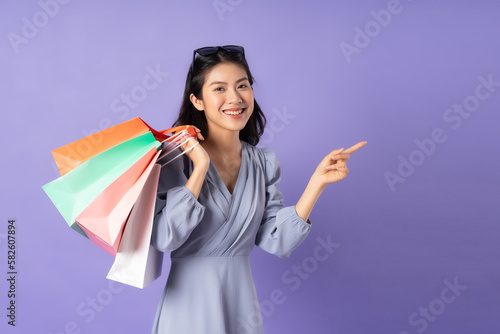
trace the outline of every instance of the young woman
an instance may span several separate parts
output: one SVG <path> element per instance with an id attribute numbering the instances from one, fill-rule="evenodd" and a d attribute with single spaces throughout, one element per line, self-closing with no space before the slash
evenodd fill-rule
<path id="1" fill-rule="evenodd" d="M 308 235 L 311 225 L 309 217 L 315 203 L 327 185 L 345 178 L 348 172 L 346 164 L 350 154 L 367 142 L 361 142 L 347 150 L 335 149 L 323 159 L 312 176 L 302 196 L 295 206 L 284 207 L 282 194 L 276 189 L 280 178 L 280 167 L 274 153 L 269 149 L 255 147 L 264 129 L 265 118 L 253 95 L 253 79 L 244 55 L 244 49 L 239 46 L 197 48 L 194 53 L 192 65 L 187 77 L 182 107 L 175 125 L 195 125 L 199 137 L 191 140 L 181 148 L 185 150 L 195 145 L 185 156 L 162 168 L 158 189 L 152 244 L 162 252 L 171 252 L 171 268 L 165 289 L 154 322 L 153 333 L 170 334 L 254 334 L 264 332 L 249 262 L 249 255 L 254 245 L 285 259 Z"/>

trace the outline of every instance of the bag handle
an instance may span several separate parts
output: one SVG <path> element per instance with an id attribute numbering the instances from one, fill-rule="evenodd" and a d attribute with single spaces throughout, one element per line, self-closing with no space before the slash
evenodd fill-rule
<path id="1" fill-rule="evenodd" d="M 181 131 L 186 130 L 187 130 L 192 137 L 197 137 L 197 134 L 194 127 L 190 125 L 181 125 L 183 126 L 179 126 L 175 127 L 165 130 L 160 131 L 160 133 L 165 134 L 171 133 L 174 134 Z"/>
<path id="2" fill-rule="evenodd" d="M 198 136 L 194 127 L 190 125 L 182 125 L 180 126 L 179 126 L 164 130 L 160 131 L 157 131 L 149 127 L 154 136 L 157 140 L 161 142 L 170 141 L 176 137 L 178 137 L 176 135 L 185 130 L 193 137 L 195 138 Z"/>

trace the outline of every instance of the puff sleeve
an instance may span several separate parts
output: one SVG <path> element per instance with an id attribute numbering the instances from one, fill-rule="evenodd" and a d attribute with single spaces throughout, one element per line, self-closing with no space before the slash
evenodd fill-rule
<path id="1" fill-rule="evenodd" d="M 186 170 L 187 162 L 185 157 L 183 157 L 161 168 L 156 200 L 155 211 L 151 242 L 154 247 L 163 252 L 169 252 L 174 250 L 181 246 L 188 238 L 191 233 L 203 218 L 205 207 L 199 203 L 190 191 L 185 187 L 188 177 Z"/>
<path id="2" fill-rule="evenodd" d="M 294 206 L 285 207 L 283 203 L 283 194 L 276 188 L 281 179 L 281 169 L 274 152 L 267 148 L 261 149 L 264 154 L 265 160 L 265 180 L 266 184 L 265 189 L 266 197 L 263 218 L 256 237 L 256 245 L 265 251 L 283 258 L 287 258 L 295 248 L 297 248 L 310 232 L 311 224 L 305 221 L 297 215 Z"/>

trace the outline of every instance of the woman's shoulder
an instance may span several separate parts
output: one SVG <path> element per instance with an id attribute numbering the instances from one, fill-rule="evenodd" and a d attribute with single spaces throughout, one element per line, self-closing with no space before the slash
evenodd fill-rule
<path id="1" fill-rule="evenodd" d="M 261 167 L 264 171 L 268 170 L 275 170 L 279 165 L 276 155 L 273 149 L 266 147 L 257 147 L 243 141 L 241 144 L 245 146 L 245 150 L 250 158 L 253 162 Z"/>
<path id="2" fill-rule="evenodd" d="M 274 150 L 268 147 L 260 147 L 254 146 L 244 141 L 242 141 L 242 145 L 244 145 L 246 149 L 247 152 L 252 155 L 261 157 L 265 159 L 273 158 L 276 156 Z"/>

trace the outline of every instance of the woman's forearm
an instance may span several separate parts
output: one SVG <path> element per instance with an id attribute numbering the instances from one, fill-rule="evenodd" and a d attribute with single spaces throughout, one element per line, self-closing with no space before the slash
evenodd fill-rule
<path id="1" fill-rule="evenodd" d="M 316 175 L 313 175 L 309 181 L 307 186 L 299 200 L 295 206 L 296 214 L 301 218 L 306 221 L 308 221 L 309 217 L 316 202 L 327 185 L 321 183 Z"/>
<path id="2" fill-rule="evenodd" d="M 195 166 L 191 174 L 191 175 L 185 185 L 185 186 L 193 195 L 197 200 L 198 198 L 201 190 L 206 174 L 208 171 L 208 165 L 204 166 Z"/>

